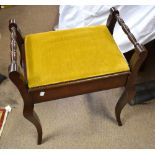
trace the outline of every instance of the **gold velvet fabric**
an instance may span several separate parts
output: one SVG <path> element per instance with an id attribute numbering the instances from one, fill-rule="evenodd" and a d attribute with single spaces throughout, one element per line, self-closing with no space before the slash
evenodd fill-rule
<path id="1" fill-rule="evenodd" d="M 25 40 L 26 63 L 28 84 L 29 88 L 41 86 L 75 80 L 104 75 L 127 71 L 129 70 L 128 65 L 123 55 L 116 44 L 114 40 L 107 27 L 103 25 L 97 26 L 91 26 L 87 27 L 64 30 L 53 31 L 34 34 L 26 35 Z"/>

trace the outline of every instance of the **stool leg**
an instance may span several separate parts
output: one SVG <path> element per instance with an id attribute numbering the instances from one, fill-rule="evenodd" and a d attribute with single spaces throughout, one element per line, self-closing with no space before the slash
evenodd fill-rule
<path id="1" fill-rule="evenodd" d="M 135 94 L 135 88 L 133 87 L 129 87 L 131 88 L 126 88 L 126 91 L 125 89 L 122 95 L 118 101 L 115 108 L 115 114 L 117 122 L 119 126 L 122 126 L 121 117 L 120 119 L 121 112 L 125 105 L 132 100 Z"/>
<path id="2" fill-rule="evenodd" d="M 37 115 L 34 110 L 34 105 L 31 106 L 29 105 L 24 104 L 23 114 L 26 119 L 28 120 L 36 127 L 38 135 L 38 144 L 41 144 L 42 142 L 42 129 L 40 121 Z"/>
<path id="3" fill-rule="evenodd" d="M 36 127 L 38 134 L 38 144 L 41 144 L 42 142 L 42 129 L 39 118 L 38 117 L 34 110 L 34 102 L 33 104 L 31 96 L 28 92 L 28 89 L 21 77 L 21 76 L 18 71 L 14 71 L 9 73 L 9 77 L 14 84 L 15 84 L 19 91 L 23 99 L 24 103 L 23 113 L 24 117 L 28 120 Z M 18 66 L 14 66 L 15 69 Z"/>

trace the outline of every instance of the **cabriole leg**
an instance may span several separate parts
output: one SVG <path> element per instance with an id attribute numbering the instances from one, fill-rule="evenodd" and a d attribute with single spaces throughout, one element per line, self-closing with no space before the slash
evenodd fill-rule
<path id="1" fill-rule="evenodd" d="M 34 110 L 34 105 L 33 104 L 31 105 L 26 105 L 26 103 L 24 103 L 24 107 L 23 112 L 24 117 L 28 120 L 36 127 L 38 135 L 38 144 L 41 144 L 42 142 L 42 129 L 39 118 L 38 117 Z"/>
<path id="2" fill-rule="evenodd" d="M 120 119 L 121 112 L 125 105 L 132 100 L 135 94 L 135 88 L 133 87 L 129 87 L 131 88 L 126 88 L 123 93 L 119 100 L 118 101 L 115 108 L 115 114 L 117 122 L 119 126 L 122 126 L 121 117 Z"/>

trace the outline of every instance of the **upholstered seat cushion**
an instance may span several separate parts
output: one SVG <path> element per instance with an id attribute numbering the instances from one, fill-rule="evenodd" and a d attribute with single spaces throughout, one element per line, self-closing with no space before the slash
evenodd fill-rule
<path id="1" fill-rule="evenodd" d="M 29 35 L 25 36 L 25 50 L 27 74 L 28 84 L 29 88 L 58 83 L 98 76 L 117 73 L 120 72 L 128 71 L 129 69 L 128 65 L 124 57 L 117 46 L 109 31 L 106 26 L 101 25 L 99 26 L 95 26 L 65 30 L 54 31 L 48 32 Z"/>

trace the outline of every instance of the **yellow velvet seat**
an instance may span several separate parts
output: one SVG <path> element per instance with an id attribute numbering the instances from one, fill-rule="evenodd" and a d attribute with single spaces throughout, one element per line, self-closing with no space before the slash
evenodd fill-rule
<path id="1" fill-rule="evenodd" d="M 119 49 L 106 26 L 102 25 L 99 26 L 95 26 L 65 30 L 54 31 L 34 34 L 25 36 L 25 41 L 26 63 L 28 84 L 29 88 L 41 86 L 75 80 L 104 75 L 117 73 L 122 72 L 130 70 L 129 69 L 128 65 L 123 55 Z"/>

